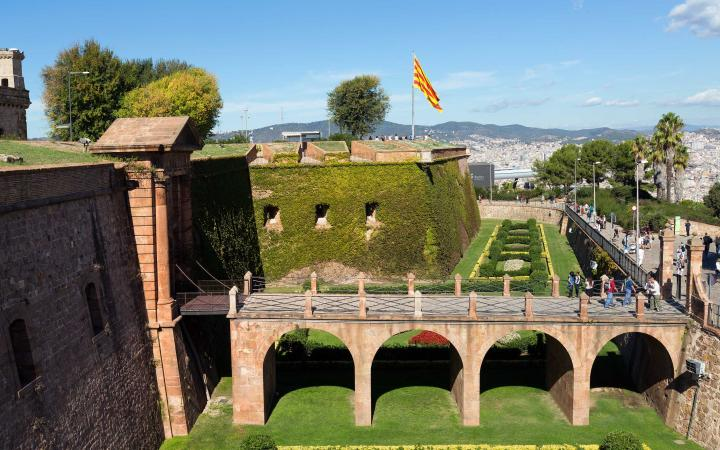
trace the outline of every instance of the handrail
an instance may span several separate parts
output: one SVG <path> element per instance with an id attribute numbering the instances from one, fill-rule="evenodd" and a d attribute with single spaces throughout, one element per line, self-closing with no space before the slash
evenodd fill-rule
<path id="1" fill-rule="evenodd" d="M 576 212 L 575 212 L 571 206 L 566 204 L 565 207 L 565 213 L 583 232 L 606 252 L 620 268 L 624 272 L 630 275 L 637 284 L 644 285 L 647 281 L 649 273 L 634 261 L 622 250 L 616 246 L 591 225 Z"/>

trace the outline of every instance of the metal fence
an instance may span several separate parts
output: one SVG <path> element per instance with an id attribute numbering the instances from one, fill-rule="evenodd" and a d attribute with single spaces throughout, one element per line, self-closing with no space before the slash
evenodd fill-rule
<path id="1" fill-rule="evenodd" d="M 630 275 L 637 284 L 644 285 L 650 273 L 639 265 L 628 255 L 621 249 L 616 246 L 577 213 L 573 209 L 570 205 L 565 205 L 565 214 L 572 220 L 579 229 L 602 248 L 625 273 Z"/>

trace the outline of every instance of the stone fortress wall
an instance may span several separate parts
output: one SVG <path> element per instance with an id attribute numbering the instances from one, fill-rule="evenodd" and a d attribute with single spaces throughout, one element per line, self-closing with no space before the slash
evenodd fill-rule
<path id="1" fill-rule="evenodd" d="M 554 204 L 533 202 L 528 204 L 512 201 L 490 201 L 485 199 L 478 202 L 481 217 L 485 219 L 509 219 L 522 221 L 533 218 L 542 223 L 560 224 L 564 214 L 562 208 L 565 204 L 561 203 Z"/>
<path id="2" fill-rule="evenodd" d="M 0 172 L 0 350 L 0 448 L 157 448 L 164 439 L 151 342 L 146 331 L 147 321 L 127 197 L 125 175 L 109 163 L 79 166 L 8 169 Z"/>

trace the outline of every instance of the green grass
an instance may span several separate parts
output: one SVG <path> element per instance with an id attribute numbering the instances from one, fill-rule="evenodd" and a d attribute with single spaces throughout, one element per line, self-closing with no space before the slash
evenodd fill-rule
<path id="1" fill-rule="evenodd" d="M 490 219 L 482 219 L 480 228 L 478 233 L 465 252 L 463 256 L 452 272 L 453 276 L 458 273 L 464 278 L 468 278 L 471 272 L 473 267 L 482 253 L 496 225 L 500 224 L 502 220 Z"/>
<path id="2" fill-rule="evenodd" d="M 581 270 L 575 254 L 570 246 L 566 236 L 561 235 L 558 225 L 544 224 L 545 232 L 551 259 L 555 273 L 559 276 L 561 280 L 566 279 L 570 271 L 577 272 Z"/>
<path id="3" fill-rule="evenodd" d="M 313 141 L 312 143 L 323 150 L 328 153 L 347 153 L 348 149 L 346 143 L 343 141 Z"/>
<path id="4" fill-rule="evenodd" d="M 245 156 L 252 146 L 252 144 L 240 144 L 216 144 L 208 144 L 204 146 L 202 150 L 193 152 L 191 158 L 193 159 L 212 158 L 236 156 Z"/>
<path id="5" fill-rule="evenodd" d="M 17 141 L 5 140 L 0 140 L 0 153 L 5 154 L 18 155 L 23 157 L 23 163 L 6 163 L 0 162 L 0 167 L 15 167 L 23 165 L 55 164 L 66 163 L 88 163 L 109 161 L 109 159 L 101 157 L 88 153 L 77 150 L 69 146 L 67 149 L 59 149 L 36 146 Z"/>
<path id="6" fill-rule="evenodd" d="M 310 386 L 291 391 L 282 397 L 273 411 L 267 425 L 238 427 L 232 425 L 232 408 L 230 402 L 230 378 L 224 378 L 213 394 L 212 403 L 201 416 L 188 436 L 170 439 L 163 444 L 162 449 L 237 449 L 244 434 L 258 432 L 271 434 L 279 445 L 314 445 L 373 444 L 377 445 L 452 444 L 486 443 L 491 444 L 598 444 L 610 430 L 626 430 L 635 433 L 654 450 L 676 448 L 695 450 L 702 448 L 690 442 L 680 447 L 672 442 L 682 437 L 664 425 L 654 410 L 644 404 L 640 395 L 626 391 L 621 393 L 605 393 L 593 392 L 590 425 L 575 427 L 568 423 L 546 391 L 525 386 L 508 386 L 491 389 L 481 394 L 481 424 L 478 428 L 461 426 L 460 416 L 449 392 L 437 386 L 408 386 L 384 392 L 377 400 L 373 427 L 354 427 L 353 422 L 353 390 L 340 386 Z"/>

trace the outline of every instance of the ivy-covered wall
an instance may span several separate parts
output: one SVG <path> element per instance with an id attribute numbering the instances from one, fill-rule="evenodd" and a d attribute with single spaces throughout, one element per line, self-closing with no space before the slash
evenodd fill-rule
<path id="1" fill-rule="evenodd" d="M 193 209 L 196 257 L 217 276 L 239 280 L 247 269 L 275 280 L 293 270 L 312 266 L 318 263 L 332 261 L 375 275 L 403 275 L 410 271 L 421 277 L 440 277 L 448 275 L 479 228 L 480 219 L 470 176 L 462 174 L 456 159 L 427 164 L 409 163 L 376 164 L 362 163 L 342 163 L 314 166 L 296 164 L 248 167 L 244 157 L 193 161 Z M 279 208 L 282 231 L 265 230 L 265 211 L 267 206 Z M 367 240 L 366 203 L 377 203 L 376 218 L 380 223 Z M 327 216 L 330 228 L 315 229 L 317 204 L 329 205 Z"/>
<path id="2" fill-rule="evenodd" d="M 422 277 L 439 277 L 448 275 L 479 228 L 479 214 L 470 177 L 461 173 L 457 159 L 423 165 L 416 163 L 373 164 L 353 163 L 315 166 L 297 165 L 278 167 L 260 166 L 251 168 L 251 182 L 254 194 L 254 207 L 261 254 L 265 275 L 272 279 L 282 277 L 292 270 L 311 266 L 319 262 L 334 261 L 376 275 L 400 275 L 411 271 Z M 266 206 L 279 208 L 282 231 L 269 231 L 264 228 Z M 377 203 L 376 218 L 381 224 L 367 240 L 366 203 Z M 329 205 L 327 216 L 330 229 L 315 229 L 317 204 Z"/>

